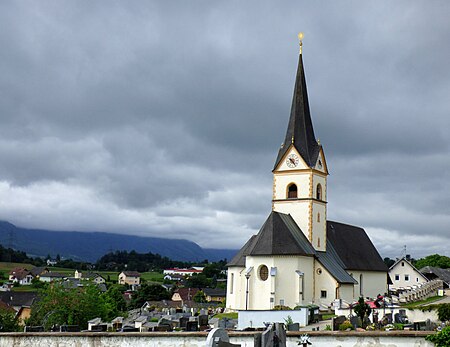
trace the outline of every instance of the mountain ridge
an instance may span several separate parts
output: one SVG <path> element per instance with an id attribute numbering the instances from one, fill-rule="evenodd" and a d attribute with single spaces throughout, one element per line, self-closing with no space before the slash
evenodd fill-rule
<path id="1" fill-rule="evenodd" d="M 135 251 L 139 253 L 156 253 L 174 260 L 187 261 L 201 261 L 205 259 L 212 261 L 217 261 L 225 258 L 230 260 L 238 250 L 202 248 L 195 242 L 183 239 L 172 239 L 131 235 L 103 232 L 58 231 L 54 230 L 23 228 L 6 221 L 0 221 L 0 242 L 3 246 L 26 252 L 29 256 L 44 257 L 48 255 L 54 257 L 58 254 L 64 258 L 80 261 L 94 262 L 106 253 L 118 250 Z"/>

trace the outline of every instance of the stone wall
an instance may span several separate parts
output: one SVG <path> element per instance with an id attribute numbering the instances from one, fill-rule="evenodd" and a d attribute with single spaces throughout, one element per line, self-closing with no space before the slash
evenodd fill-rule
<path id="1" fill-rule="evenodd" d="M 182 333 L 4 333 L 0 334 L 0 347 L 119 347 L 205 347 L 207 333 L 202 332 Z M 366 347 L 434 347 L 431 343 L 425 341 L 425 336 L 429 333 L 421 332 L 394 331 L 390 332 L 320 332 L 307 332 L 311 336 L 312 347 L 353 347 L 357 346 Z M 230 342 L 239 344 L 243 347 L 253 347 L 254 332 L 229 332 Z M 302 332 L 287 332 L 287 347 L 298 347 L 297 342 Z"/>

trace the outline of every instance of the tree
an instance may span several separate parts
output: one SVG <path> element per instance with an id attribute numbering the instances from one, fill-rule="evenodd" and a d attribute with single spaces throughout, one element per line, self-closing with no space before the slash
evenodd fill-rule
<path id="1" fill-rule="evenodd" d="M 197 273 L 195 273 L 187 279 L 186 282 L 185 286 L 187 287 L 196 288 L 200 288 L 209 287 L 211 283 L 211 281 L 207 278 L 205 274 L 201 273 L 195 274 Z"/>
<path id="2" fill-rule="evenodd" d="M 157 301 L 170 299 L 170 294 L 165 288 L 160 285 L 157 285 L 144 283 L 138 290 L 134 293 L 130 302 L 130 308 L 141 308 L 146 301 Z"/>
<path id="3" fill-rule="evenodd" d="M 360 297 L 357 304 L 354 306 L 354 310 L 356 314 L 361 320 L 362 327 L 365 328 L 365 318 L 369 316 L 370 315 L 372 311 L 369 305 L 365 303 L 364 298 L 362 297 Z"/>
<path id="4" fill-rule="evenodd" d="M 123 296 L 124 288 L 123 286 L 115 284 L 116 285 L 110 285 L 108 289 L 105 294 L 105 300 L 108 305 L 109 311 L 108 315 L 111 320 L 118 316 L 123 312 L 127 311 L 127 304 Z"/>
<path id="5" fill-rule="evenodd" d="M 438 313 L 438 316 L 439 320 L 444 321 L 449 321 L 450 319 L 450 304 L 443 303 L 445 304 L 440 304 L 437 309 Z"/>
<path id="6" fill-rule="evenodd" d="M 0 331 L 3 332 L 14 332 L 19 331 L 21 330 L 19 324 L 18 320 L 15 317 L 15 316 L 14 312 L 2 309 L 0 311 Z"/>
<path id="7" fill-rule="evenodd" d="M 395 262 L 395 260 L 388 257 L 385 257 L 383 260 L 387 267 L 390 268 Z"/>
<path id="8" fill-rule="evenodd" d="M 425 339 L 429 341 L 434 343 L 436 347 L 450 347 L 450 326 L 447 326 L 437 333 L 432 335 L 427 335 Z"/>
<path id="9" fill-rule="evenodd" d="M 86 329 L 88 321 L 94 318 L 99 317 L 105 320 L 111 317 L 111 311 L 114 309 L 101 292 L 96 285 L 89 284 L 82 287 L 68 289 L 59 284 L 55 283 L 40 291 L 40 299 L 33 304 L 29 324 L 36 325 L 44 325 L 47 329 L 54 324 L 63 325 L 61 324 L 78 325 L 82 329 Z"/>
<path id="10" fill-rule="evenodd" d="M 203 291 L 199 290 L 195 295 L 194 294 L 193 301 L 200 303 L 202 303 L 206 302 L 206 297 Z"/>
<path id="11" fill-rule="evenodd" d="M 432 255 L 430 255 L 424 258 L 422 258 L 416 261 L 414 265 L 419 269 L 424 268 L 422 267 L 429 266 L 436 267 L 445 269 L 450 268 L 450 258 L 446 256 L 443 256 L 436 254 Z"/>

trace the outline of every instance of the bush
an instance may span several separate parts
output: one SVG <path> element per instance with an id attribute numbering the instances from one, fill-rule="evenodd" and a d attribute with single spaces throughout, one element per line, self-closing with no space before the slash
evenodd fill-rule
<path id="1" fill-rule="evenodd" d="M 345 321 L 341 324 L 339 326 L 339 330 L 344 331 L 348 330 L 348 329 L 352 330 L 354 329 L 353 326 L 350 321 L 347 320 Z"/>
<path id="2" fill-rule="evenodd" d="M 291 310 L 293 309 L 287 306 L 281 305 L 277 305 L 271 310 Z"/>
<path id="3" fill-rule="evenodd" d="M 426 336 L 426 338 L 425 339 L 429 341 L 434 343 L 436 347 L 450 347 L 450 326 L 447 326 L 439 332 L 435 334 Z"/>
<path id="4" fill-rule="evenodd" d="M 440 304 L 438 308 L 437 307 L 438 316 L 439 320 L 443 321 L 447 321 L 450 320 L 450 304 Z"/>

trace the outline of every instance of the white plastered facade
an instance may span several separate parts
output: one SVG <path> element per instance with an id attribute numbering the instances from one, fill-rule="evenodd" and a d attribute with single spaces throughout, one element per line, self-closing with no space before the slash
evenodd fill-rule
<path id="1" fill-rule="evenodd" d="M 389 270 L 389 275 L 393 283 L 393 284 L 389 286 L 389 289 L 393 290 L 395 289 L 404 288 L 423 283 L 428 282 L 424 275 L 421 274 L 410 262 L 403 258 L 402 258 L 393 265 Z"/>

